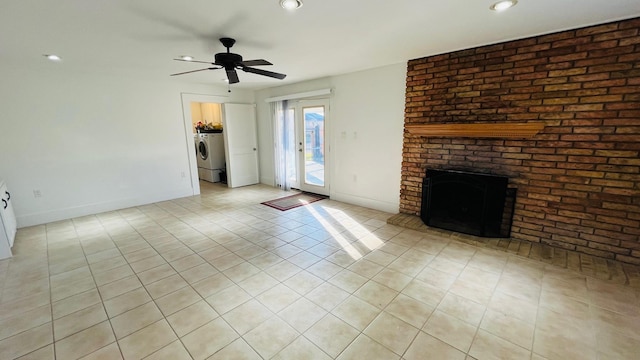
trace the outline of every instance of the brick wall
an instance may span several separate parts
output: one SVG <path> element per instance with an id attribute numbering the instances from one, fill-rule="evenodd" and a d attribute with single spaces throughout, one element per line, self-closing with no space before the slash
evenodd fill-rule
<path id="1" fill-rule="evenodd" d="M 462 170 L 510 176 L 510 186 L 519 188 L 511 237 L 516 239 L 545 243 L 553 246 L 640 265 L 640 18 L 622 21 L 412 60 L 408 62 L 406 97 L 405 124 L 507 122 L 543 121 L 546 125 L 544 130 L 531 139 L 434 138 L 404 135 L 400 209 L 401 213 L 420 214 L 421 184 L 426 168 Z"/>

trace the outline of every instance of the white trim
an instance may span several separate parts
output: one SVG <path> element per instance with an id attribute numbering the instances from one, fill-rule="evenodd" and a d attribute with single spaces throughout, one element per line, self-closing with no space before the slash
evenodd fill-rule
<path id="1" fill-rule="evenodd" d="M 345 193 L 332 191 L 330 195 L 330 199 L 333 200 L 360 206 L 393 214 L 399 213 L 399 198 L 398 201 L 391 202 L 374 199 Z"/>
<path id="2" fill-rule="evenodd" d="M 192 191 L 191 195 L 200 195 L 200 190 L 197 161 L 195 152 L 193 150 L 193 129 L 190 102 L 216 103 L 221 104 L 228 102 L 229 100 L 228 96 L 216 95 L 212 95 L 188 93 L 181 93 L 181 99 L 183 114 L 183 118 L 185 139 L 187 146 L 187 152 L 189 164 L 191 185 Z"/>
<path id="3" fill-rule="evenodd" d="M 323 89 L 312 91 L 292 94 L 275 97 L 267 98 L 264 101 L 268 103 L 271 102 L 288 100 L 295 99 L 299 99 L 311 97 L 331 94 L 332 90 L 327 88 L 328 89 Z"/>

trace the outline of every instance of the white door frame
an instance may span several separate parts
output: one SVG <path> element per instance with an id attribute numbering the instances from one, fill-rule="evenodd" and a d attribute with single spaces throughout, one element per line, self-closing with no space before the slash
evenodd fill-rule
<path id="1" fill-rule="evenodd" d="M 184 134 L 189 166 L 191 184 L 193 195 L 200 195 L 200 190 L 197 161 L 196 155 L 193 150 L 194 145 L 193 142 L 193 130 L 191 108 L 191 102 L 210 103 L 215 103 L 222 104 L 229 102 L 229 98 L 224 96 L 186 93 L 181 93 L 182 104 L 184 125 Z"/>

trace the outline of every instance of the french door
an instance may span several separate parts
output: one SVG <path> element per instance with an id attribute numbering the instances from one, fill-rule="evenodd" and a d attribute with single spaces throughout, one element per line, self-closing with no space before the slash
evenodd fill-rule
<path id="1" fill-rule="evenodd" d="M 318 100 L 302 100 L 298 101 L 295 108 L 296 140 L 298 171 L 297 185 L 300 190 L 328 196 L 329 192 L 327 158 L 328 160 L 328 143 L 326 142 L 327 126 L 329 115 L 329 104 L 328 99 L 322 99 Z"/>

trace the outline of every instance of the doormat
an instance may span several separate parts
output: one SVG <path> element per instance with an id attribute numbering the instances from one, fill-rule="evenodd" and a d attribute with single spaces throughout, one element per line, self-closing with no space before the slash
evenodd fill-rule
<path id="1" fill-rule="evenodd" d="M 327 198 L 326 196 L 303 192 L 293 195 L 272 200 L 260 203 L 262 204 L 282 211 L 288 210 L 302 206 Z"/>

